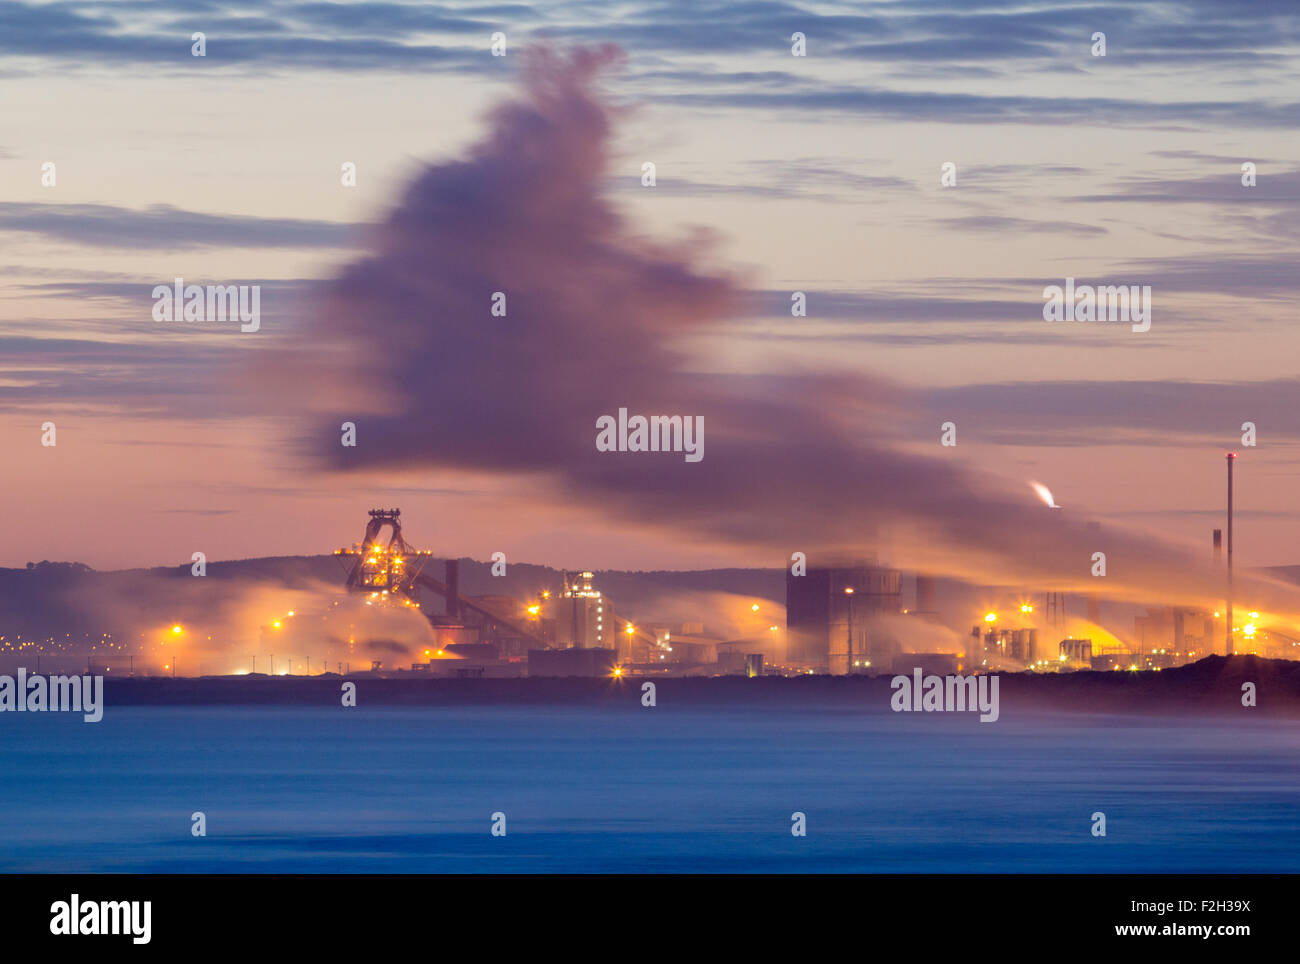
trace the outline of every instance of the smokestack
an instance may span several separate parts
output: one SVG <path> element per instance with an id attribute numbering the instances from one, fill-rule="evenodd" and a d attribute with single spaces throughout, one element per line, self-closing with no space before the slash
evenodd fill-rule
<path id="1" fill-rule="evenodd" d="M 1221 562 L 1222 552 L 1222 530 L 1217 528 L 1213 530 L 1213 560 L 1216 566 Z"/>
<path id="2" fill-rule="evenodd" d="M 446 616 L 457 619 L 459 615 L 459 569 L 458 560 L 448 559 L 445 563 L 445 582 L 447 590 L 445 605 Z"/>
<path id="3" fill-rule="evenodd" d="M 1230 656 L 1234 653 L 1233 635 L 1233 582 L 1232 567 L 1233 543 L 1233 467 L 1236 457 L 1236 453 L 1231 452 L 1226 454 L 1227 468 L 1227 562 L 1226 627 L 1225 631 L 1226 645 L 1226 655 Z"/>
<path id="4" fill-rule="evenodd" d="M 935 611 L 934 598 L 934 577 L 918 574 L 916 576 L 916 588 L 915 611 L 919 613 L 931 613 Z"/>

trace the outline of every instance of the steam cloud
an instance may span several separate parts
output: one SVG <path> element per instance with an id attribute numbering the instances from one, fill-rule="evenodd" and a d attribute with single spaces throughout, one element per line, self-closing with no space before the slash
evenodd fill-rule
<path id="1" fill-rule="evenodd" d="M 430 165 L 407 187 L 375 233 L 371 254 L 345 268 L 329 285 L 309 335 L 277 358 L 274 394 L 280 411 L 312 398 L 316 460 L 335 470 L 470 470 L 516 479 L 530 494 L 573 505 L 600 506 L 618 525 L 658 527 L 683 540 L 742 546 L 753 563 L 788 566 L 791 552 L 806 551 L 811 564 L 866 555 L 887 539 L 891 563 L 979 583 L 1096 593 L 1108 598 L 1205 606 L 1222 597 L 1223 574 L 1139 533 L 1089 530 L 1076 514 L 1047 509 L 1024 486 L 963 469 L 934 438 L 934 455 L 917 454 L 918 439 L 902 434 L 916 400 L 913 391 L 864 374 L 715 375 L 682 347 L 684 339 L 739 311 L 743 301 L 737 279 L 700 269 L 706 252 L 697 241 L 656 244 L 638 236 L 604 195 L 615 109 L 599 89 L 600 74 L 620 59 L 616 48 L 530 51 L 521 93 L 492 112 L 488 135 L 462 159 Z M 697 464 L 673 456 L 597 453 L 595 420 L 622 407 L 634 413 L 704 415 L 707 455 Z M 1294 607 L 1294 586 L 1241 577 L 1238 597 L 1280 619 Z M 337 445 L 338 424 L 355 418 L 365 439 L 356 449 Z M 489 316 L 496 291 L 507 293 L 507 317 Z M 1093 552 L 1106 552 L 1106 578 L 1092 577 Z"/>
<path id="2" fill-rule="evenodd" d="M 275 655 L 275 672 L 335 671 L 342 663 L 363 671 L 376 659 L 386 666 L 410 664 L 435 638 L 429 623 L 412 608 L 367 605 L 362 597 L 340 594 L 337 585 L 314 579 L 277 580 L 258 575 L 194 579 L 185 568 L 181 573 L 152 571 L 107 573 L 63 591 L 62 610 L 77 618 L 111 628 L 122 651 L 106 647 L 94 652 L 52 650 L 43 655 L 43 668 L 63 672 L 86 666 L 88 654 L 94 666 L 125 672 L 129 652 L 135 656 L 135 669 L 142 675 L 168 675 L 174 660 L 180 675 L 221 674 L 272 670 L 269 656 Z M 32 665 L 33 656 L 17 653 L 0 660 L 5 666 Z M 170 630 L 175 624 L 183 629 L 178 635 Z"/>

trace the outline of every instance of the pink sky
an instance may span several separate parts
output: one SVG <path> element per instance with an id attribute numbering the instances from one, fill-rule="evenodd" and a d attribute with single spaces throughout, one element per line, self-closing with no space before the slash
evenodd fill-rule
<path id="1" fill-rule="evenodd" d="M 700 273 L 729 277 L 747 300 L 735 315 L 700 319 L 672 345 L 685 372 L 889 380 L 907 400 L 892 412 L 891 445 L 993 476 L 1005 500 L 1032 499 L 1027 480 L 1043 480 L 1071 513 L 1190 544 L 1208 555 L 1209 529 L 1222 525 L 1223 451 L 1239 449 L 1237 559 L 1242 566 L 1300 563 L 1297 491 L 1295 198 L 1300 195 L 1293 106 L 1274 101 L 1295 60 L 1233 63 L 1229 49 L 1182 57 L 1173 28 L 1166 44 L 1117 22 L 1104 63 L 1062 28 L 1043 40 L 1050 53 L 1008 52 L 1002 67 L 918 53 L 915 61 L 851 49 L 853 23 L 831 28 L 809 13 L 810 57 L 791 58 L 784 25 L 773 25 L 771 48 L 723 34 L 715 51 L 658 46 L 635 15 L 581 37 L 621 43 L 626 66 L 604 82 L 619 105 L 602 193 L 631 234 L 684 250 L 682 239 L 702 229 L 712 241 L 690 257 Z M 538 501 L 535 475 L 425 465 L 340 475 L 303 456 L 305 422 L 266 393 L 266 356 L 311 346 L 314 305 L 303 293 L 371 249 L 373 231 L 425 169 L 469 157 L 489 129 L 487 111 L 516 89 L 515 53 L 492 61 L 485 32 L 389 37 L 457 53 L 444 70 L 362 63 L 343 25 L 316 24 L 317 36 L 337 45 L 343 67 L 259 52 L 255 37 L 213 45 L 208 62 L 137 63 L 106 33 L 100 60 L 35 43 L 23 57 L 0 48 L 0 93 L 9 109 L 0 141 L 0 290 L 0 439 L 6 459 L 0 566 L 47 558 L 83 561 L 98 568 L 182 564 L 198 549 L 213 559 L 325 552 L 359 538 L 366 508 L 400 504 L 413 541 L 440 554 L 622 569 L 784 564 L 701 532 L 690 538 L 582 499 Z M 152 287 L 178 276 L 197 283 L 264 283 L 262 332 L 160 325 L 150 317 Z M 1153 328 L 1043 323 L 1041 289 L 1065 278 L 1153 286 Z M 344 397 L 357 388 L 321 369 L 317 387 Z M 939 451 L 939 424 L 953 419 L 960 429 L 957 449 Z M 508 25 L 521 43 L 541 30 L 542 17 Z M 808 293 L 808 317 L 789 317 L 789 292 Z M 1259 446 L 1241 447 L 1242 422 L 1257 423 Z M 427 357 L 428 379 L 463 360 Z M 1258 162 L 1258 186 L 1242 187 L 1240 165 Z M 919 41 L 944 28 L 899 20 Z M 342 162 L 357 163 L 357 187 L 340 186 Z M 940 187 L 940 166 L 957 163 L 957 186 Z M 43 422 L 56 422 L 58 446 L 41 446 Z M 643 162 L 657 164 L 657 187 L 640 185 Z M 57 186 L 41 186 L 43 162 L 57 163 Z M 564 40 L 566 19 L 554 13 L 550 27 Z M 697 29 L 683 7 L 682 37 Z M 373 318 L 378 337 L 395 321 Z"/>

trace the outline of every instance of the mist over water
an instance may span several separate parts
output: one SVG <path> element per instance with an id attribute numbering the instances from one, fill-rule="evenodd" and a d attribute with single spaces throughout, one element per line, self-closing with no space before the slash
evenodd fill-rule
<path id="1" fill-rule="evenodd" d="M 0 809 L 23 817 L 23 834 L 0 848 L 2 871 L 277 872 L 745 872 L 754 871 L 1057 872 L 1256 872 L 1300 869 L 1300 771 L 1294 766 L 1300 737 L 1290 726 L 1174 718 L 1006 714 L 997 725 L 980 725 L 974 716 L 813 707 L 644 708 L 629 707 L 497 707 L 309 709 L 111 707 L 93 728 L 62 714 L 11 715 L 11 737 L 0 746 Z M 1092 838 L 1088 820 L 1095 809 L 1106 812 L 1108 837 Z M 808 837 L 789 834 L 794 810 L 808 814 Z M 208 837 L 190 836 L 190 814 L 206 813 Z M 507 837 L 489 835 L 492 812 L 507 814 Z"/>

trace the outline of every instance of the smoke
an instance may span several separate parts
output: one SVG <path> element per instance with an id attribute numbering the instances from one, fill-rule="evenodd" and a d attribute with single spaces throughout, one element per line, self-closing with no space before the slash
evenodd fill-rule
<path id="1" fill-rule="evenodd" d="M 98 644 L 93 652 L 56 650 L 42 655 L 42 667 L 61 671 L 85 666 L 88 655 L 96 666 L 124 674 L 133 659 L 138 675 L 171 675 L 191 676 L 254 672 L 336 672 L 341 664 L 366 670 L 375 659 L 390 667 L 409 664 L 434 638 L 432 629 L 418 611 L 400 605 L 367 603 L 367 597 L 342 593 L 339 586 L 316 580 L 277 583 L 263 575 L 191 578 L 186 569 L 183 576 L 155 571 L 111 573 L 65 592 L 63 609 L 73 621 L 80 615 L 112 630 L 112 640 Z M 14 663 L 31 666 L 34 655 Z"/>
<path id="2" fill-rule="evenodd" d="M 637 601 L 636 610 L 652 615 L 653 624 L 677 627 L 690 623 L 702 624 L 705 634 L 723 641 L 746 640 L 761 641 L 760 650 L 771 659 L 775 656 L 785 657 L 785 606 L 770 599 L 716 590 L 692 590 L 674 589 L 645 596 Z M 620 611 L 620 616 L 631 616 L 626 612 Z"/>
<path id="3" fill-rule="evenodd" d="M 917 395 L 876 375 L 830 371 L 781 375 L 718 375 L 685 348 L 689 338 L 742 310 L 738 279 L 703 267 L 711 252 L 696 238 L 656 243 L 637 235 L 606 195 L 611 133 L 619 114 L 600 89 L 601 76 L 620 59 L 613 47 L 560 52 L 529 51 L 520 92 L 492 112 L 485 138 L 462 158 L 429 165 L 402 192 L 373 235 L 370 253 L 341 270 L 328 286 L 308 333 L 271 361 L 276 377 L 261 380 L 274 410 L 293 411 L 306 399 L 316 423 L 305 435 L 322 441 L 308 453 L 319 465 L 338 471 L 467 470 L 499 477 L 537 501 L 601 512 L 617 526 L 656 528 L 680 540 L 737 547 L 752 564 L 788 566 L 792 552 L 805 552 L 813 565 L 867 554 L 887 541 L 894 564 L 974 582 L 1201 606 L 1222 596 L 1223 574 L 1141 534 L 1090 529 L 1079 516 L 1047 508 L 1023 486 L 965 468 L 934 438 L 910 435 Z M 596 451 L 597 418 L 619 411 L 704 417 L 704 459 L 693 464 L 671 453 L 626 454 Z M 1255 608 L 1294 612 L 1294 586 L 1240 578 L 1238 590 Z M 338 445 L 339 424 L 357 422 L 358 446 Z M 504 318 L 489 312 L 496 291 L 505 296 Z M 1105 576 L 1097 575 L 1097 553 L 1105 553 Z"/>
<path id="4" fill-rule="evenodd" d="M 895 614 L 873 615 L 868 621 L 870 634 L 887 638 L 895 645 L 891 648 L 900 653 L 941 653 L 957 655 L 965 654 L 970 644 L 969 638 L 958 634 L 946 625 L 919 618 Z"/>

